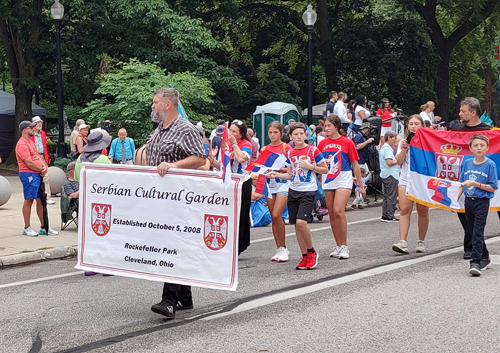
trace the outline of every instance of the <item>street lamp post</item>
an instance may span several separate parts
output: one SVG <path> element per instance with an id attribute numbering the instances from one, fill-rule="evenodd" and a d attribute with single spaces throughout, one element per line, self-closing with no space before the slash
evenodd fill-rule
<path id="1" fill-rule="evenodd" d="M 313 123 L 312 118 L 312 105 L 313 99 L 312 76 L 312 34 L 313 28 L 317 18 L 316 12 L 312 9 L 312 5 L 309 4 L 306 10 L 303 15 L 303 21 L 307 28 L 308 38 L 308 112 L 307 123 L 309 126 Z"/>
<path id="2" fill-rule="evenodd" d="M 57 150 L 57 156 L 61 158 L 67 158 L 67 152 L 64 134 L 63 107 L 62 78 L 61 51 L 61 26 L 62 20 L 64 13 L 64 9 L 63 5 L 58 1 L 60 0 L 55 0 L 54 4 L 51 7 L 51 14 L 53 19 L 55 23 L 56 31 L 57 65 L 57 93 L 58 115 L 58 120 L 59 132 Z"/>

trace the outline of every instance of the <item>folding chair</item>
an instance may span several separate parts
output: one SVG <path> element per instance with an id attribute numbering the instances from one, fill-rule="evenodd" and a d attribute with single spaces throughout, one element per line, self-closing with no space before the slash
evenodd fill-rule
<path id="1" fill-rule="evenodd" d="M 78 228 L 78 203 L 72 202 L 72 198 L 67 195 L 65 191 L 63 186 L 61 189 L 60 207 L 61 211 L 61 230 L 65 230 L 73 222 Z"/>

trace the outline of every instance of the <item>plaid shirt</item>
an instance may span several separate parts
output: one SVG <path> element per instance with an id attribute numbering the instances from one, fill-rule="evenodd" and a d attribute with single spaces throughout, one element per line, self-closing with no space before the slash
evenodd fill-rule
<path id="1" fill-rule="evenodd" d="M 163 128 L 163 122 L 160 122 L 151 139 L 148 143 L 146 149 L 147 162 L 149 166 L 156 166 L 163 162 L 172 163 L 194 155 L 202 158 L 206 158 L 202 140 L 199 133 L 196 129 L 189 121 L 178 116 L 168 127 Z"/>

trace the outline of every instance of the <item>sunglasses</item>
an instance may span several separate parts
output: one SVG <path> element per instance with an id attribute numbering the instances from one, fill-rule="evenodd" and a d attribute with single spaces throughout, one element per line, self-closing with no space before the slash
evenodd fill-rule
<path id="1" fill-rule="evenodd" d="M 240 126 L 244 124 L 243 123 L 241 120 L 233 120 L 232 123 L 233 124 Z"/>

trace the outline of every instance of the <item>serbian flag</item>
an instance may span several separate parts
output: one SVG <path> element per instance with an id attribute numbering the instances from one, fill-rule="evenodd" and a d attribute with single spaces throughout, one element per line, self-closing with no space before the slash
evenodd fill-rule
<path id="1" fill-rule="evenodd" d="M 249 164 L 245 170 L 249 172 L 264 173 L 268 170 L 279 170 L 287 163 L 287 159 L 284 155 L 276 153 L 271 152 L 265 149 L 259 156 L 257 160 Z"/>
<path id="2" fill-rule="evenodd" d="M 272 198 L 272 194 L 271 193 L 267 182 L 266 181 L 266 176 L 263 174 L 259 174 L 257 181 L 256 186 L 255 192 L 263 195 L 269 198 Z"/>
<path id="3" fill-rule="evenodd" d="M 459 180 L 462 166 L 465 161 L 474 157 L 469 148 L 469 140 L 475 134 L 483 134 L 489 138 L 489 149 L 486 156 L 500 166 L 500 131 L 444 131 L 425 128 L 420 128 L 414 138 L 412 138 L 409 150 L 410 156 L 410 167 L 407 194 L 409 199 L 429 207 L 444 209 L 448 210 L 452 208 L 464 213 L 463 195 L 457 202 L 458 191 L 461 184 Z M 490 201 L 490 211 L 500 211 L 500 192 L 495 192 L 495 196 Z M 500 179 L 500 174 L 496 177 Z"/>
<path id="4" fill-rule="evenodd" d="M 226 122 L 221 144 L 221 150 L 219 154 L 219 162 L 221 167 L 220 171 L 220 175 L 222 179 L 222 182 L 227 190 L 231 182 L 231 156 L 232 150 L 231 145 L 228 138 L 228 123 Z"/>
<path id="5" fill-rule="evenodd" d="M 341 170 L 339 166 L 339 158 L 341 155 L 341 150 L 338 150 L 330 159 L 330 161 L 328 173 L 326 176 L 324 183 L 328 183 L 332 181 L 340 174 Z"/>

